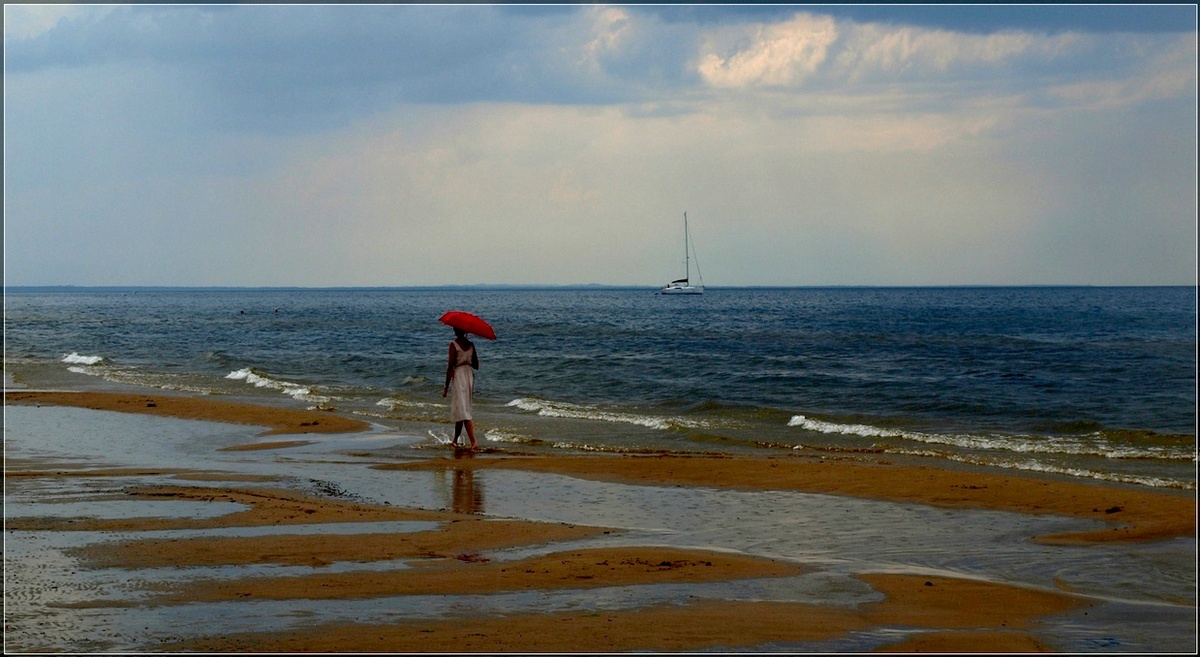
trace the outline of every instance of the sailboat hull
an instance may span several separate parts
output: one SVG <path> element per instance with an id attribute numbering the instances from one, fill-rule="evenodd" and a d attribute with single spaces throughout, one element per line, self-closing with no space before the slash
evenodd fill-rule
<path id="1" fill-rule="evenodd" d="M 669 285 L 664 287 L 660 291 L 661 294 L 703 294 L 704 290 L 704 286 L 682 285 Z"/>

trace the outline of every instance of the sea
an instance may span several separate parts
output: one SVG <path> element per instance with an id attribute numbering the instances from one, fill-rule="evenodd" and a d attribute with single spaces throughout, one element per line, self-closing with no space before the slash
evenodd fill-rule
<path id="1" fill-rule="evenodd" d="M 445 311 L 462 310 L 484 317 L 497 332 L 497 340 L 475 339 L 481 363 L 475 379 L 475 428 L 483 448 L 510 453 L 717 453 L 767 456 L 789 454 L 933 462 L 949 467 L 984 467 L 1159 488 L 1195 490 L 1197 462 L 1197 287 L 887 287 L 707 288 L 703 296 L 658 295 L 653 288 L 563 287 L 485 287 L 312 289 L 6 288 L 4 298 L 4 384 L 7 389 L 142 389 L 334 411 L 417 437 L 432 449 L 445 445 L 453 431 L 442 389 L 451 329 L 438 321 Z"/>

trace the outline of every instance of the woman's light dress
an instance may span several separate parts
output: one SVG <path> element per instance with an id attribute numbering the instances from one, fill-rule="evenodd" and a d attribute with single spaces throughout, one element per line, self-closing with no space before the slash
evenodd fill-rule
<path id="1" fill-rule="evenodd" d="M 472 419 L 473 370 L 471 364 L 474 352 L 474 346 L 464 350 L 455 340 L 450 342 L 456 354 L 456 362 L 449 393 L 452 421 L 458 422 Z"/>

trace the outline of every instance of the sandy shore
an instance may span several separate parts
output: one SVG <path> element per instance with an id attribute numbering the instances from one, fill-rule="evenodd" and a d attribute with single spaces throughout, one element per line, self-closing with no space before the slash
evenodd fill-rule
<path id="1" fill-rule="evenodd" d="M 366 430 L 370 426 L 365 422 L 327 412 L 280 408 L 223 401 L 210 398 L 160 394 L 135 394 L 100 392 L 5 391 L 5 404 L 39 404 L 72 406 L 91 409 L 173 417 L 182 419 L 201 420 L 260 426 L 266 427 L 261 435 L 318 433 L 340 433 Z"/>
<path id="2" fill-rule="evenodd" d="M 1195 533 L 1196 499 L 1169 493 L 1038 478 L 855 461 L 818 461 L 788 457 L 764 459 L 666 455 L 658 456 L 501 458 L 466 461 L 435 460 L 431 462 L 378 466 L 385 469 L 508 468 L 565 474 L 580 477 L 637 484 L 698 486 L 764 490 L 792 490 L 948 507 L 989 509 L 1034 514 L 1051 514 L 1104 520 L 1113 526 L 1103 530 L 1037 537 L 1040 542 L 1060 544 L 1149 540 L 1191 535 Z"/>
<path id="3" fill-rule="evenodd" d="M 352 541 L 326 534 L 161 538 L 93 544 L 74 551 L 81 564 L 91 568 L 180 568 L 267 563 L 318 566 L 335 563 L 408 560 L 414 567 L 380 572 L 335 572 L 228 579 L 193 579 L 184 583 L 149 585 L 141 605 L 170 605 L 227 600 L 335 599 L 591 588 L 793 577 L 806 570 L 800 563 L 730 553 L 670 547 L 620 546 L 580 549 L 555 545 L 617 530 L 345 501 L 247 483 L 217 486 L 129 485 L 120 492 L 127 499 L 235 503 L 245 510 L 207 518 L 25 518 L 6 523 L 6 530 L 77 531 L 164 531 L 219 527 L 406 522 L 437 523 L 422 531 L 358 533 Z M 1039 618 L 1093 604 L 1069 592 L 1040 590 L 975 580 L 892 573 L 862 573 L 857 577 L 879 593 L 881 601 L 852 608 L 795 603 L 697 600 L 693 603 L 613 612 L 498 615 L 463 621 L 405 621 L 387 624 L 323 623 L 284 633 L 229 634 L 162 646 L 162 650 L 262 652 L 543 652 L 682 651 L 821 641 L 883 626 L 904 626 L 926 630 L 884 648 L 907 652 L 1018 652 L 1047 650 L 1027 629 Z M 512 469 L 635 484 L 692 486 L 749 490 L 793 490 L 966 509 L 987 509 L 1099 519 L 1109 524 L 1105 530 L 1038 537 L 1047 544 L 1139 541 L 1195 535 L 1195 496 L 1057 480 L 862 461 L 790 458 L 654 457 L 514 457 L 481 455 L 471 460 L 436 459 L 375 467 L 383 469 Z M 209 399 L 152 394 L 9 392 L 5 404 L 62 405 L 263 426 L 266 434 L 349 432 L 368 428 L 364 423 L 323 412 L 249 406 Z M 6 483 L 76 476 L 121 478 L 146 474 L 146 470 L 93 469 L 27 461 L 6 463 Z M 514 560 L 490 561 L 484 552 L 515 546 L 548 546 L 543 554 Z M 281 449 L 300 443 L 286 440 L 252 447 Z M 168 472 L 180 478 L 208 476 L 182 470 Z M 119 605 L 114 601 L 79 604 Z"/>
<path id="4" fill-rule="evenodd" d="M 655 607 L 615 613 L 517 615 L 468 623 L 454 622 L 401 623 L 390 625 L 334 625 L 303 632 L 218 637 L 174 646 L 183 650 L 236 651 L 321 652 L 386 650 L 400 652 L 555 652 L 692 651 L 718 647 L 736 649 L 771 643 L 793 643 L 824 640 L 881 625 L 898 625 L 939 630 L 887 648 L 904 652 L 1045 652 L 1049 649 L 1022 630 L 1036 617 L 1064 612 L 1082 604 L 1068 596 L 962 580 L 898 575 L 863 575 L 863 579 L 886 594 L 885 600 L 856 611 L 795 603 L 702 601 L 687 606 Z"/>
<path id="5" fill-rule="evenodd" d="M 398 469 L 465 469 L 510 468 L 637 484 L 698 486 L 767 490 L 794 490 L 959 508 L 976 508 L 1099 519 L 1112 525 L 1104 530 L 1038 537 L 1041 542 L 1057 543 L 1151 540 L 1195 534 L 1197 509 L 1195 495 L 1016 475 L 958 471 L 861 460 L 814 460 L 810 458 L 734 458 L 714 456 L 627 456 L 591 457 L 506 457 L 465 460 L 441 459 L 420 463 L 379 466 Z M 97 409 L 266 426 L 262 435 L 293 433 L 338 433 L 368 429 L 368 424 L 329 413 L 238 404 L 199 397 L 105 393 L 6 392 L 6 403 L 66 405 Z M 277 441 L 224 448 L 230 450 L 270 449 L 302 444 L 306 441 Z"/>

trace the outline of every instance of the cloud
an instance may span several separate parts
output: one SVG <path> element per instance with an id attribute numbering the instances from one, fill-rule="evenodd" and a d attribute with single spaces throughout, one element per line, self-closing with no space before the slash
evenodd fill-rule
<path id="1" fill-rule="evenodd" d="M 775 86 L 793 86 L 812 75 L 827 58 L 830 47 L 839 36 L 834 20 L 828 17 L 800 14 L 789 21 L 762 26 L 748 26 L 722 31 L 711 38 L 697 64 L 698 71 L 707 83 L 716 87 Z"/>
<path id="2" fill-rule="evenodd" d="M 1118 50 L 1127 52 L 1141 50 L 1145 54 L 1128 58 L 1123 67 L 1088 79 L 1065 81 L 1046 86 L 1043 96 L 1047 101 L 1062 105 L 1104 107 L 1134 104 L 1195 96 L 1197 91 L 1196 60 L 1197 53 L 1195 35 L 1155 39 L 1153 45 L 1145 39 L 1128 40 L 1118 45 Z"/>
<path id="3" fill-rule="evenodd" d="M 534 101 L 549 94 L 544 85 L 555 83 L 559 92 L 565 85 L 558 57 L 529 57 L 527 52 L 544 46 L 569 16 L 554 13 L 526 15 L 501 12 L 497 7 L 363 6 L 200 6 L 128 6 L 83 14 L 36 35 L 6 42 L 8 73 L 23 74 L 58 68 L 86 68 L 114 63 L 169 68 L 182 81 L 201 91 L 209 103 L 189 118 L 206 127 L 228 130 L 287 131 L 330 128 L 404 102 L 446 103 L 500 100 L 519 95 Z"/>
<path id="4" fill-rule="evenodd" d="M 110 12 L 112 7 L 64 4 L 4 4 L 4 38 L 6 42 L 31 39 L 54 29 L 64 20 L 85 16 L 97 16 Z"/>
<path id="5" fill-rule="evenodd" d="M 964 91 L 992 92 L 997 84 L 1006 89 L 1032 88 L 1069 76 L 1101 74 L 1130 64 L 1117 53 L 1157 48 L 1164 43 L 1188 38 L 1172 35 L 1109 35 L 1104 37 L 1074 32 L 1043 34 L 1010 30 L 981 34 L 876 23 L 837 22 L 831 16 L 800 13 L 790 20 L 778 23 L 741 25 L 715 29 L 705 39 L 695 67 L 706 84 L 719 88 L 782 87 L 809 94 L 824 92 L 846 94 L 867 92 L 880 86 L 910 85 L 914 99 L 933 86 Z"/>
<path id="6" fill-rule="evenodd" d="M 6 72 L 8 76 L 65 68 L 122 65 L 169 71 L 177 86 L 191 88 L 191 104 L 178 119 L 199 130 L 288 133 L 335 128 L 400 104 L 498 102 L 664 106 L 685 109 L 680 99 L 705 100 L 704 92 L 774 92 L 772 103 L 814 102 L 815 93 L 836 106 L 838 98 L 871 101 L 889 86 L 889 103 L 903 98 L 908 107 L 946 97 L 963 98 L 1020 93 L 1050 99 L 1049 87 L 1058 101 L 1096 93 L 1113 71 L 1124 71 L 1166 41 L 1187 41 L 1189 35 L 1119 34 L 1102 37 L 1073 31 L 1046 33 L 1010 29 L 985 33 L 836 19 L 834 10 L 742 11 L 712 7 L 671 8 L 609 7 L 552 8 L 489 6 L 146 6 L 134 5 L 51 10 L 6 8 L 10 38 L 6 35 Z M 1174 88 L 1191 71 L 1176 61 Z"/>
<path id="7" fill-rule="evenodd" d="M 1043 52 L 1056 50 L 1075 39 L 1073 35 L 1040 37 L 1027 33 L 1012 32 L 982 35 L 974 35 L 907 27 L 897 28 L 872 24 L 855 27 L 848 39 L 848 43 L 838 54 L 836 67 L 851 80 L 886 76 L 893 79 L 906 74 L 941 77 L 958 69 L 976 66 L 997 66 L 1025 55 L 1036 49 Z"/>
<path id="8" fill-rule="evenodd" d="M 606 57 L 611 53 L 619 52 L 633 29 L 632 22 L 629 14 L 622 9 L 607 7 L 598 7 L 592 10 L 594 38 L 585 45 L 583 49 L 589 56 L 588 61 L 590 65 L 599 68 L 599 61 Z"/>

